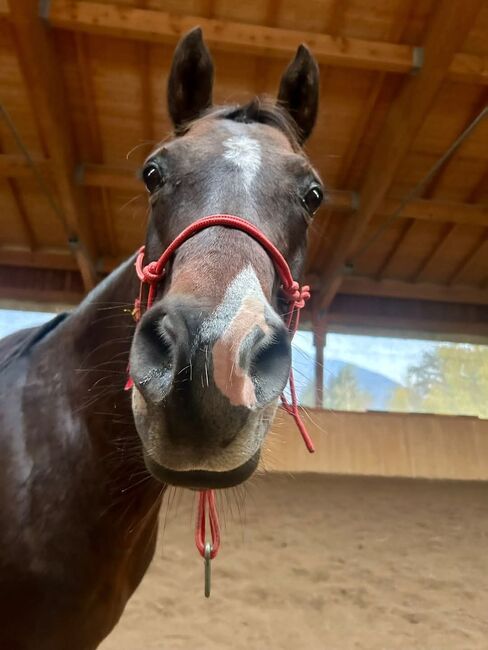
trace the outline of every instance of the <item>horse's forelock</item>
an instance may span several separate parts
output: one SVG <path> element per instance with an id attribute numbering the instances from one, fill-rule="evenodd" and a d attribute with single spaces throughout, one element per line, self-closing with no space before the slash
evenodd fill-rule
<path id="1" fill-rule="evenodd" d="M 178 131 L 176 135 L 180 136 L 186 134 L 196 122 L 206 119 L 225 119 L 242 123 L 258 123 L 267 125 L 277 129 L 286 136 L 294 151 L 300 151 L 299 136 L 297 127 L 294 121 L 287 111 L 270 99 L 261 97 L 254 97 L 250 102 L 240 105 L 229 105 L 210 108 L 196 120 L 187 123 L 183 128 Z"/>

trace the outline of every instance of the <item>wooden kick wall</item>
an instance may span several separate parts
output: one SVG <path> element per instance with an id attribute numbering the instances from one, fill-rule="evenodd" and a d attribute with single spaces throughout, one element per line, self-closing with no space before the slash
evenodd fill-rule
<path id="1" fill-rule="evenodd" d="M 267 448 L 262 460 L 267 471 L 297 472 L 313 472 L 337 474 L 443 479 L 488 480 L 488 421 L 476 418 L 415 414 L 405 414 L 370 412 L 366 413 L 336 412 L 308 409 L 309 418 L 305 418 L 316 445 L 316 454 L 308 454 L 291 417 L 280 411 L 277 415 L 272 432 L 268 437 Z"/>

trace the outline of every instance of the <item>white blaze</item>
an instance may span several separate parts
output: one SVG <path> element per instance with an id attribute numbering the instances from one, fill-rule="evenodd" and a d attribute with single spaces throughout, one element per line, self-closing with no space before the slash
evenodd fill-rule
<path id="1" fill-rule="evenodd" d="M 254 179 L 261 167 L 261 147 L 258 141 L 245 135 L 235 135 L 224 141 L 224 158 L 234 164 L 242 173 L 242 179 L 245 189 L 249 190 Z"/>

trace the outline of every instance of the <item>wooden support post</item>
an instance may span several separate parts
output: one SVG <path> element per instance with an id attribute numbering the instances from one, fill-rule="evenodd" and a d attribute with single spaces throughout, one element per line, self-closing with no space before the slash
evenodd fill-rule
<path id="1" fill-rule="evenodd" d="M 324 348 L 326 344 L 326 326 L 324 321 L 316 320 L 314 318 L 313 333 L 315 352 L 315 408 L 324 408 Z"/>

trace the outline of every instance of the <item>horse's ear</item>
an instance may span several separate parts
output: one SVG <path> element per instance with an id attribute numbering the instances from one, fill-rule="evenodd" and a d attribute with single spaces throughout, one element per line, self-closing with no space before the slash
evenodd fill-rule
<path id="1" fill-rule="evenodd" d="M 278 97 L 278 102 L 291 114 L 299 129 L 299 133 L 301 144 L 308 138 L 314 126 L 317 117 L 319 94 L 319 69 L 315 59 L 307 47 L 302 44 L 298 47 L 295 57 L 285 71 L 281 79 Z"/>
<path id="2" fill-rule="evenodd" d="M 203 40 L 201 28 L 197 27 L 184 36 L 180 41 L 175 50 L 168 82 L 167 96 L 169 112 L 175 128 L 177 131 L 186 123 L 198 117 L 203 111 L 212 105 L 212 92 L 214 69 L 211 56 Z"/>

